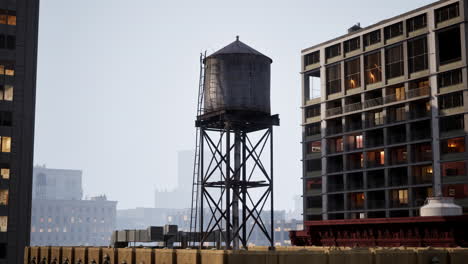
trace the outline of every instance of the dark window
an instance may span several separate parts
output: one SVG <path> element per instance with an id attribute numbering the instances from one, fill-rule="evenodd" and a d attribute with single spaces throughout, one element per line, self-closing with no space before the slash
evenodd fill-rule
<path id="1" fill-rule="evenodd" d="M 337 44 L 330 47 L 326 48 L 326 55 L 327 59 L 330 58 L 332 58 L 341 55 L 341 44 Z"/>
<path id="2" fill-rule="evenodd" d="M 386 75 L 388 79 L 397 77 L 402 76 L 404 72 L 403 59 L 403 47 L 402 45 L 398 45 L 387 49 L 386 52 Z"/>
<path id="3" fill-rule="evenodd" d="M 403 34 L 403 24 L 404 23 L 400 22 L 389 26 L 384 29 L 385 34 L 385 38 L 386 40 L 389 39 L 399 36 Z"/>
<path id="4" fill-rule="evenodd" d="M 6 47 L 6 40 L 5 35 L 0 35 L 0 49 L 5 49 Z"/>
<path id="5" fill-rule="evenodd" d="M 321 196 L 315 196 L 313 197 L 307 197 L 307 208 L 321 208 L 322 206 L 322 201 Z"/>
<path id="6" fill-rule="evenodd" d="M 322 220 L 322 216 L 320 215 L 307 215 L 307 221 L 318 221 Z"/>
<path id="7" fill-rule="evenodd" d="M 360 48 L 360 38 L 358 37 L 351 39 L 344 42 L 344 47 L 345 53 L 350 52 L 356 50 Z"/>
<path id="8" fill-rule="evenodd" d="M 7 244 L 5 243 L 0 243 L 0 259 L 6 259 L 7 255 Z"/>
<path id="9" fill-rule="evenodd" d="M 447 64 L 461 59 L 461 48 L 460 29 L 459 27 L 455 27 L 438 33 L 437 37 L 438 41 L 439 63 L 441 65 Z"/>
<path id="10" fill-rule="evenodd" d="M 318 51 L 305 55 L 304 60 L 305 66 L 306 66 L 321 62 L 320 61 L 320 51 Z"/>
<path id="11" fill-rule="evenodd" d="M 408 56 L 409 72 L 412 73 L 420 71 L 425 70 L 428 68 L 427 47 L 427 41 L 426 37 L 422 38 L 421 38 L 410 41 L 408 41 Z"/>
<path id="12" fill-rule="evenodd" d="M 407 28 L 408 32 L 412 32 L 426 27 L 427 25 L 427 18 L 426 14 L 423 14 L 407 20 Z"/>
<path id="13" fill-rule="evenodd" d="M 364 35 L 363 38 L 364 46 L 366 47 L 380 42 L 381 41 L 381 37 L 380 30 L 375 30 L 377 31 L 374 31 Z"/>
<path id="14" fill-rule="evenodd" d="M 452 176 L 466 176 L 466 165 L 465 161 L 461 161 L 457 162 L 450 162 L 442 163 L 441 165 L 442 175 L 443 177 Z"/>
<path id="15" fill-rule="evenodd" d="M 320 105 L 313 105 L 315 106 L 311 106 L 307 108 L 306 109 L 306 118 L 317 117 L 315 116 L 320 116 Z"/>
<path id="16" fill-rule="evenodd" d="M 4 111 L 0 111 L 0 126 L 12 126 L 12 112 Z"/>
<path id="17" fill-rule="evenodd" d="M 442 73 L 438 75 L 438 82 L 439 88 L 458 84 L 462 83 L 462 70 L 460 69 Z"/>
<path id="18" fill-rule="evenodd" d="M 321 171 L 322 167 L 321 159 L 313 159 L 311 160 L 307 160 L 306 163 L 306 169 L 308 172 L 315 171 Z"/>
<path id="19" fill-rule="evenodd" d="M 442 117 L 439 122 L 440 124 L 440 131 L 443 132 L 455 131 L 464 129 L 464 115 L 453 115 L 455 116 Z"/>
<path id="20" fill-rule="evenodd" d="M 16 37 L 11 35 L 8 35 L 7 38 L 7 45 L 6 43 L 7 49 L 14 50 L 16 46 Z"/>
<path id="21" fill-rule="evenodd" d="M 435 10 L 435 13 L 436 23 L 438 23 L 454 18 L 459 16 L 459 4 L 458 2 Z"/>
<path id="22" fill-rule="evenodd" d="M 330 66 L 326 69 L 327 75 L 327 95 L 336 93 L 341 92 L 341 66 L 340 64 L 336 64 L 332 66 Z"/>
<path id="23" fill-rule="evenodd" d="M 346 73 L 345 80 L 346 88 L 347 90 L 357 88 L 361 86 L 360 71 L 360 59 L 358 56 L 358 58 L 351 60 L 345 62 L 345 75 Z"/>
<path id="24" fill-rule="evenodd" d="M 321 124 L 319 123 L 315 123 L 313 124 L 307 125 L 305 128 L 306 132 L 305 130 L 306 136 L 320 135 L 321 133 Z"/>
<path id="25" fill-rule="evenodd" d="M 312 142 L 308 142 L 306 145 L 306 153 L 308 154 L 317 153 L 321 153 L 321 141 L 316 141 Z"/>
<path id="26" fill-rule="evenodd" d="M 454 92 L 456 93 L 452 93 L 440 96 L 439 99 L 439 109 L 443 110 L 444 109 L 448 109 L 463 106 L 463 92 Z"/>
<path id="27" fill-rule="evenodd" d="M 376 52 L 376 53 L 369 54 L 364 57 L 365 64 L 365 68 L 366 84 L 368 84 L 377 83 L 381 81 L 381 56 L 380 52 Z"/>

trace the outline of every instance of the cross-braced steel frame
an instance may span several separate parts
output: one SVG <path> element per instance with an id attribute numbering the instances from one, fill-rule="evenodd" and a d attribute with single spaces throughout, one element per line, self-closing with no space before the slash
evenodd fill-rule
<path id="1" fill-rule="evenodd" d="M 247 248 L 249 240 L 256 226 L 274 249 L 274 216 L 273 193 L 273 126 L 279 124 L 278 116 L 273 116 L 261 125 L 249 122 L 238 123 L 229 121 L 219 122 L 214 126 L 199 121 L 200 135 L 200 198 L 199 213 L 200 247 L 204 246 L 210 236 L 216 231 L 223 231 L 216 233 L 221 235 L 220 240 L 227 249 L 237 249 L 241 247 Z M 208 210 L 208 214 L 204 214 L 204 210 Z M 264 218 L 268 214 L 269 220 Z M 266 206 L 270 211 L 264 210 Z"/>

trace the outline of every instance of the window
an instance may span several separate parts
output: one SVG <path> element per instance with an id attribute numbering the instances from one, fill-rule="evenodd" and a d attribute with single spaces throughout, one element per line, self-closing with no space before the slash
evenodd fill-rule
<path id="1" fill-rule="evenodd" d="M 457 61 L 461 59 L 461 42 L 460 29 L 457 25 L 457 27 L 451 28 L 437 33 L 438 48 L 439 62 L 440 65 L 445 65 Z"/>
<path id="2" fill-rule="evenodd" d="M 0 85 L 0 100 L 8 101 L 12 101 L 13 99 L 13 86 L 11 85 Z"/>
<path id="3" fill-rule="evenodd" d="M 321 196 L 316 196 L 312 197 L 307 197 L 307 203 L 306 201 L 307 208 L 321 208 L 322 206 Z"/>
<path id="4" fill-rule="evenodd" d="M 359 135 L 355 137 L 356 147 L 357 148 L 363 148 L 363 136 L 361 135 Z"/>
<path id="5" fill-rule="evenodd" d="M 5 168 L 5 166 L 2 166 L 2 168 L 0 168 L 0 174 L 2 179 L 9 179 L 10 177 L 10 168 Z"/>
<path id="6" fill-rule="evenodd" d="M 404 23 L 400 22 L 389 26 L 384 29 L 385 37 L 386 40 L 399 36 L 403 34 L 403 24 Z"/>
<path id="7" fill-rule="evenodd" d="M 320 105 L 316 105 L 308 107 L 306 109 L 306 118 L 317 117 L 315 116 L 320 116 Z"/>
<path id="8" fill-rule="evenodd" d="M 320 62 L 320 51 L 316 51 L 316 52 L 311 53 L 304 56 L 304 62 L 305 66 L 306 66 L 318 63 Z"/>
<path id="9" fill-rule="evenodd" d="M 7 35 L 7 43 L 6 45 L 7 49 L 14 50 L 16 46 L 16 37 L 12 35 Z"/>
<path id="10" fill-rule="evenodd" d="M 442 163 L 441 165 L 442 175 L 443 177 L 456 176 L 466 176 L 466 163 L 463 161 L 460 161 L 456 162 L 450 162 Z"/>
<path id="11" fill-rule="evenodd" d="M 408 32 L 412 32 L 426 27 L 427 25 L 427 15 L 425 14 L 424 14 L 408 19 L 407 22 L 407 28 Z"/>
<path id="12" fill-rule="evenodd" d="M 8 218 L 7 216 L 0 216 L 0 232 L 7 232 Z"/>
<path id="13" fill-rule="evenodd" d="M 398 45 L 387 49 L 386 52 L 386 75 L 388 79 L 397 77 L 402 76 L 404 72 L 403 59 L 403 47 L 402 45 Z"/>
<path id="14" fill-rule="evenodd" d="M 5 63 L 0 63 L 0 75 L 14 76 L 15 73 L 14 66 L 13 64 Z"/>
<path id="15" fill-rule="evenodd" d="M 364 57 L 365 64 L 365 68 L 366 84 L 371 84 L 380 82 L 382 78 L 381 73 L 382 72 L 381 67 L 381 56 L 380 52 L 376 52 L 376 53 L 369 54 Z"/>
<path id="16" fill-rule="evenodd" d="M 392 198 L 393 206 L 397 206 L 408 205 L 408 190 L 406 189 L 402 189 L 398 190 L 392 190 Z"/>
<path id="17" fill-rule="evenodd" d="M 346 88 L 347 90 L 357 88 L 361 86 L 360 75 L 360 59 L 358 56 L 358 58 L 348 61 L 345 62 L 345 69 L 346 75 L 345 79 L 346 83 Z"/>
<path id="18" fill-rule="evenodd" d="M 415 40 L 409 41 L 408 42 L 408 56 L 409 72 L 412 73 L 428 69 L 427 46 L 427 40 L 425 36 L 424 38 L 420 38 Z"/>
<path id="19" fill-rule="evenodd" d="M 463 92 L 454 92 L 456 93 L 452 93 L 440 96 L 439 99 L 439 109 L 443 110 L 452 108 L 459 107 L 463 106 Z"/>
<path id="20" fill-rule="evenodd" d="M 374 31 L 364 35 L 363 38 L 364 46 L 366 47 L 375 44 L 379 43 L 381 41 L 381 37 L 380 30 L 375 30 L 377 31 Z"/>
<path id="21" fill-rule="evenodd" d="M 7 153 L 11 152 L 11 137 L 2 136 L 0 137 L 1 145 L 1 152 Z"/>
<path id="22" fill-rule="evenodd" d="M 305 128 L 306 132 L 306 136 L 320 135 L 321 133 L 321 124 L 319 123 L 313 123 L 315 124 L 307 125 Z"/>
<path id="23" fill-rule="evenodd" d="M 435 10 L 435 13 L 436 23 L 438 23 L 454 18 L 459 16 L 459 4 L 458 2 Z"/>
<path id="24" fill-rule="evenodd" d="M 322 167 L 321 159 L 313 159 L 311 160 L 307 160 L 306 163 L 306 169 L 308 172 L 315 171 L 321 171 Z"/>
<path id="25" fill-rule="evenodd" d="M 11 10 L 8 10 L 0 9 L 0 24 L 16 25 L 16 12 Z"/>
<path id="26" fill-rule="evenodd" d="M 441 132 L 447 132 L 460 130 L 464 130 L 464 115 L 453 115 L 455 116 L 442 117 L 439 122 Z"/>
<path id="27" fill-rule="evenodd" d="M 344 47 L 345 53 L 350 52 L 356 50 L 360 48 L 360 38 L 358 37 L 351 39 L 344 42 Z"/>
<path id="28" fill-rule="evenodd" d="M 341 44 L 337 44 L 335 45 L 334 45 L 325 49 L 326 51 L 326 57 L 327 59 L 335 57 L 341 55 Z"/>
<path id="29" fill-rule="evenodd" d="M 461 69 L 457 69 L 457 70 L 450 71 L 442 73 L 438 75 L 438 82 L 439 88 L 450 86 L 462 83 L 462 71 Z"/>
<path id="30" fill-rule="evenodd" d="M 320 153 L 321 151 L 321 141 L 314 141 L 316 142 L 311 142 L 307 143 L 307 152 L 308 154 L 315 153 Z"/>
<path id="31" fill-rule="evenodd" d="M 330 66 L 326 69 L 327 73 L 327 95 L 328 95 L 341 92 L 341 66 L 340 64 L 336 64 L 332 66 Z"/>
<path id="32" fill-rule="evenodd" d="M 465 152 L 465 138 L 463 137 L 457 137 L 459 138 L 455 138 L 443 140 L 441 142 L 441 150 L 442 154 L 457 153 Z"/>
<path id="33" fill-rule="evenodd" d="M 4 111 L 0 111 L 0 126 L 12 126 L 12 112 Z"/>
<path id="34" fill-rule="evenodd" d="M 0 190 L 0 205 L 8 205 L 8 190 Z"/>
<path id="35" fill-rule="evenodd" d="M 322 187 L 322 182 L 321 178 L 317 178 L 319 179 L 311 179 L 307 180 L 306 185 L 306 189 L 308 190 L 321 189 Z"/>

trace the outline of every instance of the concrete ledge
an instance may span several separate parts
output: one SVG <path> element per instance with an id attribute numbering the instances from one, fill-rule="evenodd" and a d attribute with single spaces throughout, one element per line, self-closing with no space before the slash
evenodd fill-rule
<path id="1" fill-rule="evenodd" d="M 373 248 L 315 247 L 279 247 L 274 251 L 269 251 L 267 247 L 252 247 L 247 250 L 234 251 L 230 250 L 164 249 L 138 248 L 119 248 L 119 249 L 99 247 L 25 247 L 24 264 L 39 263 L 45 257 L 48 264 L 52 263 L 54 259 L 47 259 L 48 253 L 50 258 L 60 254 L 61 258 L 58 263 L 64 263 L 66 258 L 70 264 L 80 263 L 85 264 L 92 263 L 103 264 L 105 255 L 109 257 L 106 263 L 113 264 L 234 264 L 302 264 L 308 263 L 319 264 L 422 264 L 432 263 L 435 258 L 441 264 L 466 264 L 468 257 L 468 248 L 386 248 L 377 247 Z"/>

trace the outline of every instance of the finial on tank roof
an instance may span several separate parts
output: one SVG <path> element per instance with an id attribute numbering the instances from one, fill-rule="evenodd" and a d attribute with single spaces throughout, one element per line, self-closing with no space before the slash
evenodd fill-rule
<path id="1" fill-rule="evenodd" d="M 236 41 L 239 41 L 239 35 L 236 36 Z"/>

